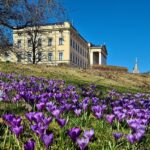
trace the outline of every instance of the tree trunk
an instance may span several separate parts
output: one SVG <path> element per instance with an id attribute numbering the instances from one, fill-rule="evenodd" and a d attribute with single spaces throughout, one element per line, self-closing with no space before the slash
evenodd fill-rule
<path id="1" fill-rule="evenodd" d="M 36 60 L 35 49 L 34 47 L 33 50 L 33 59 L 32 63 L 35 64 Z"/>

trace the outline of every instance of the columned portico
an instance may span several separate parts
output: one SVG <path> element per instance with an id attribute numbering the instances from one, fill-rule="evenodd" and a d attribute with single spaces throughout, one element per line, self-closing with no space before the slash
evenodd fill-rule
<path id="1" fill-rule="evenodd" d="M 106 65 L 107 63 L 106 64 L 107 60 L 107 53 L 106 46 L 90 46 L 90 63 L 91 67 L 93 65 Z"/>

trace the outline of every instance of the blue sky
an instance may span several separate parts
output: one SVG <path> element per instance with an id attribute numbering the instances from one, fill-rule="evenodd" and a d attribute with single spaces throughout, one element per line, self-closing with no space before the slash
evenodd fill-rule
<path id="1" fill-rule="evenodd" d="M 84 36 L 86 40 L 91 42 L 95 44 L 99 44 L 100 45 L 105 43 L 107 47 L 108 51 L 108 65 L 115 65 L 127 67 L 131 72 L 135 63 L 135 59 L 137 56 L 139 63 L 139 67 L 141 72 L 150 71 L 150 0 L 63 0 L 63 2 L 68 14 L 68 18 L 72 21 L 74 25 L 80 33 Z"/>

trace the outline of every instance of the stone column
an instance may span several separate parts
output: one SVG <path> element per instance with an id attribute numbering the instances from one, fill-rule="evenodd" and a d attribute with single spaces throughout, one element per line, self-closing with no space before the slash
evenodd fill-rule
<path id="1" fill-rule="evenodd" d="M 103 64 L 102 63 L 101 52 L 99 52 L 99 65 Z"/>
<path id="2" fill-rule="evenodd" d="M 94 52 L 90 51 L 90 64 L 92 67 L 93 63 L 93 53 Z"/>

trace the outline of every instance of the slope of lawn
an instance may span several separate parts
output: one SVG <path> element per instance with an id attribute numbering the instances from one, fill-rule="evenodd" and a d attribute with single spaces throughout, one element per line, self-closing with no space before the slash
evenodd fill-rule
<path id="1" fill-rule="evenodd" d="M 104 91 L 111 89 L 116 89 L 117 91 L 126 92 L 135 92 L 133 93 L 140 92 L 144 92 L 149 93 L 150 91 L 150 75 L 144 74 L 139 74 L 141 75 L 135 74 L 124 73 L 114 72 L 104 72 L 96 70 L 89 69 L 85 70 L 76 68 L 60 67 L 53 67 L 45 65 L 26 65 L 11 63 L 0 63 L 0 71 L 6 73 L 11 73 L 20 74 L 26 76 L 31 76 L 44 77 L 54 79 L 58 79 L 65 80 L 66 82 L 71 84 L 81 86 L 79 85 L 94 83 L 99 88 Z"/>
<path id="2" fill-rule="evenodd" d="M 7 65 L 5 63 L 5 69 L 3 66 L 3 71 L 7 72 L 11 72 L 14 70 L 13 74 L 0 73 L 0 89 L 2 92 L 0 106 L 0 149 L 5 150 L 53 150 L 125 150 L 150 149 L 150 94 L 144 93 L 136 93 L 138 94 L 117 92 L 114 90 L 108 92 L 108 87 L 101 87 L 101 89 L 90 83 L 93 80 L 87 78 L 91 74 L 84 71 L 80 72 L 76 69 L 71 77 L 70 73 L 74 71 L 69 69 L 68 74 L 63 72 L 70 68 L 57 68 L 60 72 L 56 72 L 51 76 L 48 70 L 56 71 L 56 68 L 51 67 L 46 70 L 43 66 L 24 66 L 11 64 Z M 55 77 L 57 80 L 43 78 L 46 74 L 48 78 Z M 59 80 L 56 78 L 63 79 L 67 78 L 67 84 L 64 80 Z M 83 74 L 87 76 L 84 81 Z M 94 72 L 93 78 L 97 75 Z M 71 85 L 72 81 L 76 86 Z M 30 75 L 38 76 L 40 77 L 34 77 Z M 125 87 L 123 90 L 128 91 Z M 61 76 L 56 77 L 56 74 Z"/>

